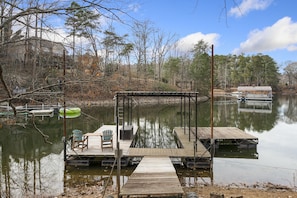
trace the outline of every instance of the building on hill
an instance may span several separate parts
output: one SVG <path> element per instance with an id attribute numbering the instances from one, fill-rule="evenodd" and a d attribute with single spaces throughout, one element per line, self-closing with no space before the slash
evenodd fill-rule
<path id="1" fill-rule="evenodd" d="M 55 42 L 48 40 L 36 37 L 31 37 L 29 38 L 20 40 L 12 42 L 5 44 L 2 48 L 2 56 L 6 58 L 6 62 L 12 64 L 11 66 L 29 68 L 34 66 L 39 67 L 37 66 L 44 67 L 56 67 L 61 68 L 63 64 L 63 54 L 65 50 L 66 55 L 67 51 L 63 44 L 59 42 Z M 67 65 L 71 65 L 72 63 L 71 59 L 67 56 Z"/>

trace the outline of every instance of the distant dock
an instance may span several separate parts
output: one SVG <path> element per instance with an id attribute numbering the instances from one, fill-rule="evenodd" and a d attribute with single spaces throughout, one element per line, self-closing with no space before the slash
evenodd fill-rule
<path id="1" fill-rule="evenodd" d="M 62 107 L 60 104 L 52 105 L 46 105 L 42 104 L 38 105 L 29 105 L 27 104 L 23 106 L 16 106 L 15 109 L 18 115 L 20 113 L 25 113 L 36 116 L 48 116 L 52 117 L 53 116 L 55 111 L 59 111 L 57 110 Z M 4 115 L 8 115 L 13 114 L 13 110 L 11 106 L 10 107 L 8 103 L 2 103 L 0 106 L 0 113 L 2 113 Z"/>

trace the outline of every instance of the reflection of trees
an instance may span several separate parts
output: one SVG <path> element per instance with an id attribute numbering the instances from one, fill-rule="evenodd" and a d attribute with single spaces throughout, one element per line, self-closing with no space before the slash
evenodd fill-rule
<path id="1" fill-rule="evenodd" d="M 241 129 L 245 129 L 259 132 L 268 131 L 272 129 L 276 125 L 277 121 L 282 121 L 290 124 L 297 122 L 297 102 L 295 96 L 279 96 L 274 98 L 272 108 L 272 113 L 260 113 L 242 112 L 238 113 L 237 108 L 237 104 L 227 104 L 216 105 L 214 111 L 214 120 L 215 126 L 235 126 Z M 207 113 L 204 112 L 204 116 L 208 116 L 207 115 L 209 111 L 206 111 Z"/>
<path id="2" fill-rule="evenodd" d="M 267 131 L 271 130 L 274 126 L 276 122 L 277 116 L 277 112 L 273 111 L 271 112 L 274 112 L 269 114 L 265 113 L 240 113 L 238 118 L 239 120 L 239 126 L 237 126 L 241 129 L 245 129 L 260 132 Z"/>
<path id="3" fill-rule="evenodd" d="M 172 121 L 176 118 L 172 114 L 176 114 L 176 106 L 172 105 L 171 106 L 163 105 L 157 105 L 150 107 L 139 107 L 136 109 L 134 109 L 134 124 L 137 124 L 139 128 L 138 129 L 137 143 L 136 147 L 162 148 L 166 148 L 171 147 L 175 145 L 174 138 L 172 134 L 172 130 L 176 125 L 170 123 L 176 123 L 176 121 Z"/>
<path id="4" fill-rule="evenodd" d="M 29 124 L 24 128 L 17 126 L 4 127 L 1 131 L 0 141 L 1 147 L 1 172 L 0 177 L 1 183 L 0 194 L 6 197 L 19 197 L 23 195 L 34 195 L 48 193 L 52 188 L 46 185 L 50 184 L 43 181 L 50 181 L 49 178 L 55 179 L 54 174 L 59 174 L 56 172 L 51 172 L 50 169 L 42 166 L 42 161 L 46 158 L 47 160 L 52 153 L 60 154 L 63 148 L 61 140 L 61 134 L 58 128 L 62 126 L 58 124 L 58 121 L 52 123 L 47 119 L 38 121 L 37 125 L 43 126 L 43 131 L 48 135 L 49 135 L 53 144 L 46 144 L 43 139 L 33 127 L 33 126 Z M 48 166 L 55 167 L 52 161 Z M 47 124 L 45 128 L 43 124 Z"/>
<path id="5" fill-rule="evenodd" d="M 295 123 L 297 120 L 297 104 L 296 97 L 294 96 L 284 96 L 279 99 L 281 101 L 282 105 L 280 109 L 280 119 L 285 122 L 289 124 Z"/>
<path id="6" fill-rule="evenodd" d="M 267 131 L 273 128 L 278 118 L 278 114 L 277 110 L 278 106 L 277 100 L 274 101 L 272 107 L 272 113 L 262 113 L 238 112 L 238 106 L 237 102 L 232 102 L 225 99 L 221 99 L 215 102 L 214 111 L 213 116 L 214 114 L 214 126 L 229 127 L 237 127 L 243 130 L 245 129 L 250 130 L 259 131 L 257 132 Z M 198 126 L 210 126 L 210 106 L 209 102 L 207 103 L 200 104 L 199 109 L 199 113 L 198 120 L 199 118 Z"/>
<path id="7" fill-rule="evenodd" d="M 237 127 L 243 130 L 245 129 L 260 132 L 271 130 L 276 124 L 278 120 L 281 120 L 288 123 L 292 123 L 297 121 L 297 102 L 294 97 L 287 96 L 285 97 L 275 97 L 272 106 L 272 113 L 260 113 L 238 112 L 238 106 L 237 102 L 231 102 L 224 98 L 219 101 L 220 102 L 215 101 L 214 110 L 214 126 L 229 127 Z M 164 127 L 170 134 L 174 127 L 181 126 L 180 104 L 172 105 L 163 105 L 145 106 L 138 106 L 133 109 L 133 124 L 140 126 L 144 123 L 144 127 L 138 129 L 146 132 L 142 134 L 143 138 L 142 146 L 153 141 L 155 145 L 160 144 L 158 142 L 172 141 L 166 139 L 166 132 L 160 133 Z M 210 126 L 210 102 L 207 102 L 198 104 L 198 127 L 206 127 Z M 195 123 L 194 121 L 195 117 L 194 113 L 194 105 L 191 105 L 192 110 L 191 115 L 191 124 L 193 127 Z M 109 117 L 109 119 L 113 119 L 113 116 L 100 110 L 101 114 L 98 119 L 103 119 L 105 115 Z M 283 106 L 286 106 L 282 110 L 280 117 L 278 109 Z M 113 107 L 105 110 L 110 112 L 113 111 Z M 188 116 L 186 116 L 186 127 L 188 124 Z M 150 134 L 150 130 L 154 131 L 154 135 Z M 107 121 L 103 123 L 109 123 Z"/>

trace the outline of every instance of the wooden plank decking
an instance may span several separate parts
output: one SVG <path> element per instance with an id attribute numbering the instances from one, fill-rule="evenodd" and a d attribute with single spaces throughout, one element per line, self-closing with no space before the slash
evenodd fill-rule
<path id="1" fill-rule="evenodd" d="M 155 156 L 178 157 L 194 157 L 206 158 L 210 158 L 211 156 L 209 152 L 203 145 L 199 140 L 205 140 L 210 139 L 210 135 L 211 127 L 198 127 L 197 131 L 198 137 L 197 145 L 197 149 L 194 154 L 195 130 L 194 126 L 191 129 L 190 142 L 189 139 L 189 132 L 187 128 L 185 131 L 183 127 L 175 127 L 173 131 L 176 135 L 181 144 L 181 148 L 134 148 L 130 147 L 132 143 L 133 139 L 127 140 L 121 140 L 119 136 L 120 148 L 122 151 L 124 157 L 132 157 Z M 104 125 L 97 130 L 93 133 L 89 133 L 85 134 L 88 138 L 88 148 L 81 150 L 82 149 L 69 150 L 67 154 L 70 156 L 98 156 L 98 157 L 102 156 L 114 157 L 116 145 L 116 125 Z M 214 127 L 213 131 L 214 139 L 224 140 L 233 139 L 251 140 L 255 141 L 259 140 L 257 138 L 235 127 Z M 113 148 L 115 149 L 107 148 L 102 150 L 100 144 L 101 146 L 101 140 L 100 136 L 103 130 L 108 130 L 106 129 L 114 131 L 113 135 Z M 133 126 L 133 134 L 135 134 L 137 130 L 137 126 Z"/>
<path id="2" fill-rule="evenodd" d="M 84 134 L 84 136 L 88 136 L 88 148 L 82 150 L 80 149 L 70 150 L 66 153 L 69 155 L 78 156 L 76 155 L 83 156 L 109 156 L 113 157 L 115 153 L 116 143 L 116 125 L 104 125 L 98 129 L 94 132 L 92 133 L 88 133 Z M 111 148 L 107 148 L 101 149 L 101 138 L 100 136 L 104 130 L 112 130 L 113 132 L 113 149 Z M 120 146 L 123 151 L 123 155 L 127 155 L 128 149 L 129 148 L 131 144 L 133 139 L 129 140 L 121 140 L 119 136 L 118 139 L 119 137 Z M 138 128 L 137 126 L 133 126 L 133 134 L 135 134 Z M 121 126 L 119 129 L 120 130 Z"/>
<path id="3" fill-rule="evenodd" d="M 166 196 L 173 195 L 181 197 L 184 192 L 178 178 L 174 167 L 169 157 L 159 157 L 145 156 L 138 165 L 135 170 L 132 174 L 128 179 L 128 180 L 123 186 L 120 192 L 120 197 L 127 196 L 158 196 L 158 197 L 162 196 Z"/>
<path id="4" fill-rule="evenodd" d="M 252 140 L 256 140 L 259 139 L 243 131 L 238 128 L 234 127 L 214 127 L 213 130 L 213 138 L 216 139 L 224 140 L 231 139 L 239 139 Z M 200 139 L 210 139 L 211 137 L 211 127 L 198 127 L 197 131 L 199 140 Z M 192 126 L 191 131 L 194 132 L 195 130 L 194 126 L 193 128 Z"/>

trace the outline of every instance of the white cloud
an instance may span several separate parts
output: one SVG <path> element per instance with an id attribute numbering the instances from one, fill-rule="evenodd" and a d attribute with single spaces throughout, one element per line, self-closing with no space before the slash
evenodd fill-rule
<path id="1" fill-rule="evenodd" d="M 194 46 L 194 45 L 198 43 L 198 41 L 202 40 L 210 45 L 216 45 L 218 44 L 218 40 L 220 36 L 219 34 L 213 33 L 208 34 L 204 34 L 200 32 L 198 32 L 186 36 L 186 37 L 181 38 L 177 43 L 177 47 L 180 51 L 185 52 L 192 50 L 193 50 Z"/>
<path id="2" fill-rule="evenodd" d="M 272 0 L 242 0 L 241 4 L 240 5 L 236 5 L 230 9 L 229 14 L 232 16 L 240 17 L 245 15 L 249 13 L 250 11 L 255 10 L 263 10 L 267 8 L 272 2 Z"/>
<path id="3" fill-rule="evenodd" d="M 279 49 L 286 49 L 289 51 L 293 51 L 297 50 L 297 22 L 292 22 L 291 17 L 284 17 L 271 26 L 267 27 L 262 30 L 253 30 L 249 35 L 248 39 L 240 44 L 240 48 L 234 50 L 233 53 L 237 53 L 258 52 L 256 53 L 271 51 Z"/>
<path id="4" fill-rule="evenodd" d="M 140 5 L 136 3 L 132 3 L 134 4 L 129 4 L 128 6 L 129 10 L 134 12 L 138 12 L 140 8 Z"/>

